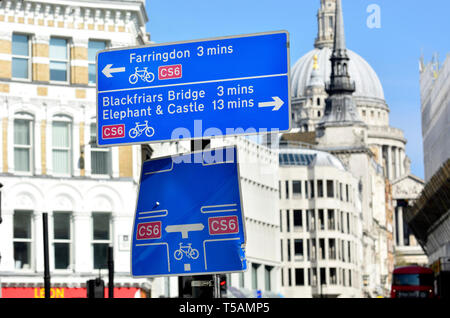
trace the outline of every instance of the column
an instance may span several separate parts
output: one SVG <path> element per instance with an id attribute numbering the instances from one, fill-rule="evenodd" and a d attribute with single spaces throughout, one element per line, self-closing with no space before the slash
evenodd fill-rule
<path id="1" fill-rule="evenodd" d="M 402 175 L 400 167 L 401 166 L 400 157 L 400 148 L 396 147 L 396 178 L 398 178 Z"/>
<path id="2" fill-rule="evenodd" d="M 404 207 L 400 206 L 398 208 L 398 232 L 399 242 L 399 246 L 404 246 L 404 239 L 403 222 L 403 208 Z"/>
<path id="3" fill-rule="evenodd" d="M 73 248 L 73 263 L 74 269 L 76 273 L 84 272 L 88 272 L 92 271 L 93 266 L 92 259 L 92 249 L 90 239 L 93 236 L 91 235 L 92 229 L 90 219 L 90 213 L 85 211 L 77 211 L 79 212 L 74 212 L 72 220 L 73 220 L 73 233 L 72 240 Z"/>
<path id="4" fill-rule="evenodd" d="M 389 146 L 387 146 L 387 160 L 386 164 L 387 172 L 387 178 L 390 180 L 392 180 L 392 163 L 391 165 L 392 160 L 392 156 L 391 147 Z"/>
<path id="5" fill-rule="evenodd" d="M 0 271 L 15 271 L 14 252 L 14 248 L 13 239 L 14 235 L 13 230 L 13 220 L 14 210 L 5 208 L 6 203 L 5 200 L 5 191 L 2 194 L 2 202 L 3 207 L 2 212 L 2 223 L 0 226 L 0 242 L 11 242 L 8 244 L 1 244 L 0 254 L 1 256 L 0 267 Z"/>
<path id="6" fill-rule="evenodd" d="M 36 210 L 33 215 L 34 236 L 32 246 L 32 265 L 37 272 L 44 272 L 44 262 L 43 235 L 43 231 L 42 212 Z M 49 245 L 49 255 L 50 253 L 50 243 Z M 49 218 L 49 224 L 51 219 Z M 49 236 L 50 239 L 50 233 Z"/>

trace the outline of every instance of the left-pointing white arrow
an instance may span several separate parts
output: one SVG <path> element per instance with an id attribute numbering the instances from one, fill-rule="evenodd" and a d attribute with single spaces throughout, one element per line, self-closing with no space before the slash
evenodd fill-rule
<path id="1" fill-rule="evenodd" d="M 107 64 L 102 71 L 102 72 L 107 78 L 113 77 L 111 73 L 125 72 L 125 67 L 122 67 L 112 68 L 113 65 L 111 64 Z"/>
<path id="2" fill-rule="evenodd" d="M 279 97 L 275 96 L 276 97 L 272 97 L 273 101 L 267 102 L 260 102 L 258 103 L 258 107 L 273 107 L 272 111 L 277 111 L 283 106 L 284 102 Z"/>

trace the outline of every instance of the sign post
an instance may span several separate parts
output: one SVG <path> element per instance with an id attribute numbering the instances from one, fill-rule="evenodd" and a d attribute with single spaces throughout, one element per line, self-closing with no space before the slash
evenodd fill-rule
<path id="1" fill-rule="evenodd" d="M 244 271 L 246 267 L 245 248 L 246 238 L 240 188 L 236 146 L 149 160 L 143 163 L 133 230 L 131 257 L 131 270 L 134 277 L 201 275 Z"/>
<path id="2" fill-rule="evenodd" d="M 263 33 L 105 50 L 97 53 L 97 146 L 104 147 L 181 140 L 202 141 L 217 136 L 228 136 L 290 131 L 291 125 L 291 111 L 289 87 L 289 34 L 285 31 Z M 218 274 L 246 271 L 245 246 L 246 241 L 236 146 L 218 149 L 195 151 L 189 154 L 148 160 L 143 163 L 133 229 L 131 256 L 131 272 L 134 277 L 170 276 L 192 276 L 192 285 L 200 295 L 206 280 L 215 282 Z"/>
<path id="3" fill-rule="evenodd" d="M 287 31 L 275 32 L 192 41 L 151 45 L 131 48 L 110 49 L 97 53 L 97 121 L 98 125 L 97 142 L 99 146 L 110 146 L 128 144 L 136 144 L 187 139 L 197 139 L 229 135 L 245 135 L 278 131 L 288 131 L 290 127 L 289 68 L 289 40 Z"/>

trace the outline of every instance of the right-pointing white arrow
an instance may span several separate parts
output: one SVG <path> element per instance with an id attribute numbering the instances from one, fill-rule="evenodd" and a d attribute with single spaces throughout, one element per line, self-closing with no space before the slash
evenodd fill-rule
<path id="1" fill-rule="evenodd" d="M 276 97 L 272 97 L 273 101 L 267 102 L 260 102 L 258 103 L 258 107 L 273 107 L 272 111 L 278 111 L 284 104 L 284 103 L 279 97 L 275 96 Z"/>
<path id="2" fill-rule="evenodd" d="M 112 68 L 113 64 L 110 64 L 106 65 L 102 71 L 102 72 L 105 76 L 109 78 L 114 76 L 111 75 L 111 73 L 125 72 L 125 67 L 122 67 Z"/>

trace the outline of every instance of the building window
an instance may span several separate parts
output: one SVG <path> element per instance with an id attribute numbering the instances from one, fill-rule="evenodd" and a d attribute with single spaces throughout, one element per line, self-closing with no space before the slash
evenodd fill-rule
<path id="1" fill-rule="evenodd" d="M 294 242 L 294 250 L 295 260 L 303 260 L 304 255 L 303 244 L 303 239 L 295 239 Z"/>
<path id="2" fill-rule="evenodd" d="M 272 266 L 266 266 L 268 265 L 264 266 L 265 278 L 265 289 L 266 291 L 270 291 L 271 289 L 271 272 L 273 268 Z"/>
<path id="3" fill-rule="evenodd" d="M 96 82 L 96 56 L 97 52 L 105 49 L 106 47 L 106 42 L 104 41 L 93 40 L 89 40 L 88 45 L 88 64 L 89 80 L 89 84 L 95 84 Z"/>
<path id="4" fill-rule="evenodd" d="M 32 233 L 32 211 L 14 211 L 13 222 L 13 245 L 14 253 L 15 269 L 30 269 L 31 267 L 33 234 Z"/>
<path id="5" fill-rule="evenodd" d="M 315 196 L 314 184 L 314 180 L 310 180 L 309 182 L 310 196 L 312 198 L 316 197 Z"/>
<path id="6" fill-rule="evenodd" d="M 330 268 L 330 285 L 336 285 L 337 283 L 337 275 L 336 268 Z"/>
<path id="7" fill-rule="evenodd" d="M 285 181 L 285 189 L 286 199 L 289 199 L 289 181 Z"/>
<path id="8" fill-rule="evenodd" d="M 321 285 L 325 285 L 327 284 L 326 275 L 326 268 L 320 268 L 320 283 Z"/>
<path id="9" fill-rule="evenodd" d="M 291 260 L 291 243 L 290 245 L 291 240 L 289 239 L 287 239 L 287 261 L 290 262 Z"/>
<path id="10" fill-rule="evenodd" d="M 288 270 L 288 286 L 292 286 L 292 272 L 290 267 Z"/>
<path id="11" fill-rule="evenodd" d="M 25 35 L 17 34 L 13 34 L 12 37 L 12 78 L 17 79 L 30 79 L 30 51 L 29 36 Z"/>
<path id="12" fill-rule="evenodd" d="M 334 196 L 334 185 L 333 180 L 327 180 L 327 197 L 329 198 L 333 198 Z"/>
<path id="13" fill-rule="evenodd" d="M 300 210 L 295 210 L 293 211 L 294 217 L 294 231 L 301 231 L 303 227 L 302 216 L 302 211 Z"/>
<path id="14" fill-rule="evenodd" d="M 14 121 L 14 167 L 15 171 L 24 172 L 32 172 L 33 144 L 33 117 L 30 115 L 21 113 L 16 115 Z"/>
<path id="15" fill-rule="evenodd" d="M 286 210 L 286 231 L 289 232 L 290 232 L 290 210 Z"/>
<path id="16" fill-rule="evenodd" d="M 335 230 L 335 214 L 334 210 L 328 210 L 328 230 Z"/>
<path id="17" fill-rule="evenodd" d="M 71 263 L 71 244 L 72 246 L 71 237 L 71 212 L 54 212 L 53 215 L 54 239 L 53 242 L 54 247 L 54 251 L 55 269 L 69 269 Z"/>
<path id="18" fill-rule="evenodd" d="M 313 270 L 312 271 L 310 279 L 311 285 L 312 286 L 317 286 L 317 269 L 315 267 L 311 269 Z"/>
<path id="19" fill-rule="evenodd" d="M 63 116 L 59 116 L 54 118 L 52 128 L 52 149 L 53 169 L 54 173 L 59 174 L 70 174 L 71 170 L 72 145 L 71 130 L 71 125 L 70 118 Z"/>
<path id="20" fill-rule="evenodd" d="M 50 47 L 49 54 L 50 62 L 49 60 L 50 76 L 50 80 L 53 81 L 68 82 L 68 49 L 68 43 L 67 39 L 59 38 L 50 38 Z"/>
<path id="21" fill-rule="evenodd" d="M 322 198 L 323 196 L 323 182 L 322 180 L 318 180 L 317 183 L 317 193 L 319 198 Z"/>
<path id="22" fill-rule="evenodd" d="M 304 190 L 305 188 L 305 198 L 309 198 L 309 194 L 308 181 L 305 181 L 305 182 L 304 186 L 305 184 Z"/>
<path id="23" fill-rule="evenodd" d="M 260 265 L 258 264 L 252 263 L 252 289 L 254 289 L 254 290 L 258 289 L 258 269 Z"/>
<path id="24" fill-rule="evenodd" d="M 111 243 L 111 217 L 110 213 L 106 213 L 94 212 L 92 216 L 93 224 L 93 251 L 94 269 L 102 269 L 107 267 L 107 256 L 108 248 Z"/>
<path id="25" fill-rule="evenodd" d="M 324 230 L 325 228 L 325 224 L 324 211 L 323 209 L 319 209 L 318 212 L 318 216 L 319 222 L 318 226 L 320 230 Z"/>
<path id="26" fill-rule="evenodd" d="M 296 268 L 295 271 L 295 285 L 298 286 L 304 286 L 304 269 L 302 268 Z"/>
<path id="27" fill-rule="evenodd" d="M 299 197 L 301 194 L 301 181 L 293 181 L 293 196 L 295 197 Z"/>
<path id="28" fill-rule="evenodd" d="M 336 258 L 336 240 L 334 239 L 328 239 L 329 257 L 330 260 L 335 260 Z"/>
<path id="29" fill-rule="evenodd" d="M 319 254 L 320 258 L 318 259 L 322 260 L 325 260 L 326 255 L 325 250 L 325 239 L 319 239 Z"/>
<path id="30" fill-rule="evenodd" d="M 90 125 L 90 134 L 91 156 L 91 174 L 96 175 L 109 175 L 111 170 L 111 153 L 110 148 L 103 148 L 97 147 L 97 126 L 95 122 Z"/>

